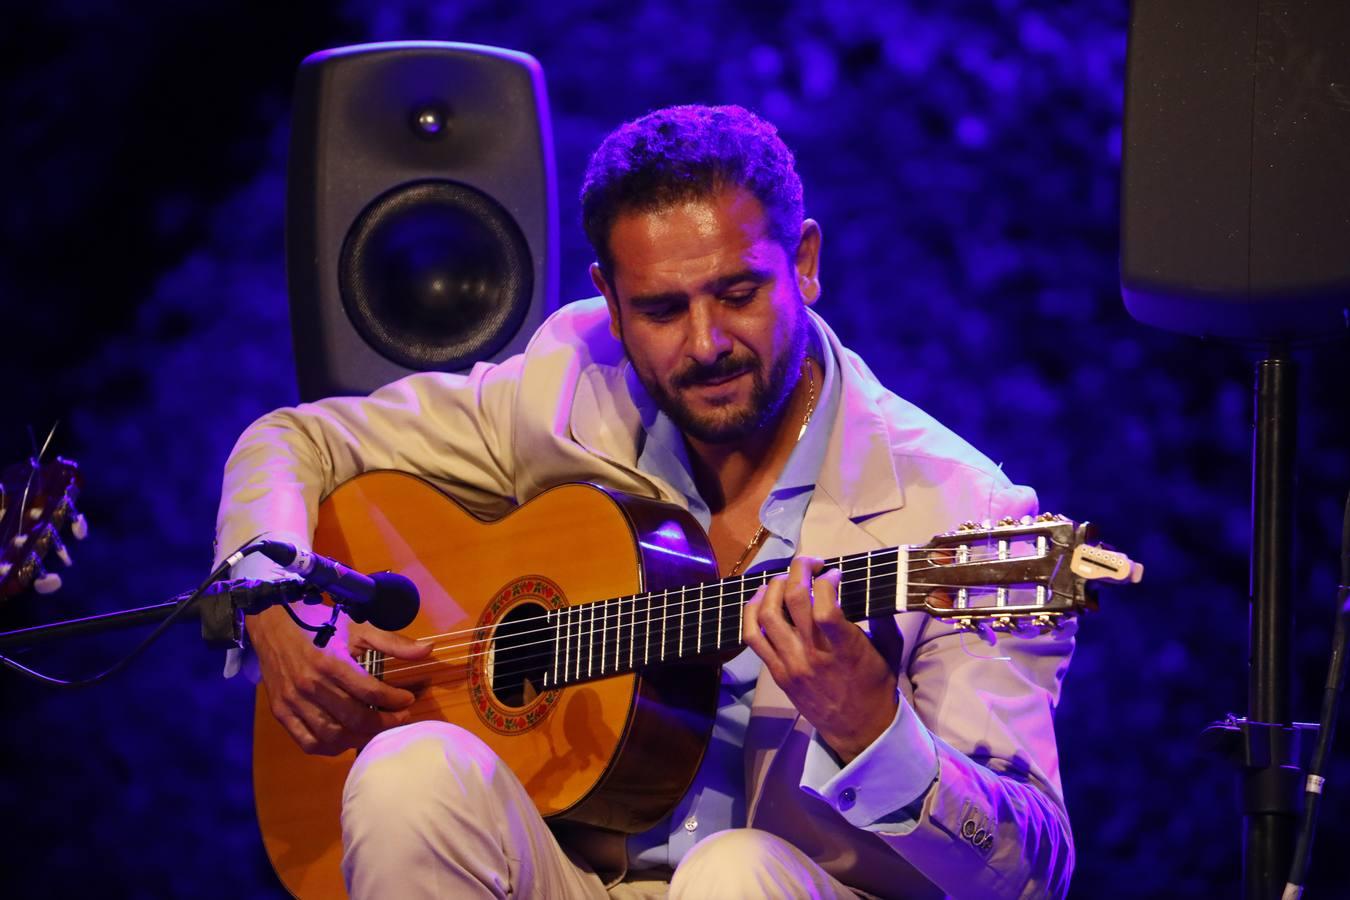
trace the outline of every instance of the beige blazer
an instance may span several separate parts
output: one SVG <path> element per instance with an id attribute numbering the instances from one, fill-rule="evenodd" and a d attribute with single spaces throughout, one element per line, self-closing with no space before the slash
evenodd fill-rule
<path id="1" fill-rule="evenodd" d="M 559 483 L 585 481 L 682 505 L 682 496 L 668 484 L 636 469 L 641 422 L 632 392 L 641 390 L 612 335 L 604 302 L 596 298 L 568 305 L 543 324 L 523 354 L 496 365 L 480 364 L 467 376 L 422 372 L 361 398 L 336 398 L 269 413 L 245 430 L 227 462 L 217 529 L 217 560 L 260 531 L 308 545 L 319 502 L 339 484 L 367 470 L 396 469 L 419 475 L 450 493 L 473 512 L 491 518 Z M 1030 639 L 1001 638 L 995 651 L 915 612 L 896 617 L 904 640 L 898 687 L 936 738 L 940 776 L 922 800 L 916 823 L 883 834 L 852 827 L 831 805 L 798 788 L 804 753 L 812 731 L 765 671 L 757 687 L 746 746 L 750 824 L 790 839 L 843 882 L 883 897 L 1039 897 L 1065 894 L 1072 865 L 1072 843 L 1061 791 L 1052 717 L 1074 642 L 1070 632 Z M 997 466 L 923 412 L 881 387 L 864 364 L 812 313 L 842 368 L 841 403 L 817 486 L 804 518 L 800 545 L 805 553 L 828 556 L 919 542 L 962 521 L 992 519 L 1034 511 L 1033 491 L 1010 483 Z M 622 866 L 622 845 L 594 851 Z"/>

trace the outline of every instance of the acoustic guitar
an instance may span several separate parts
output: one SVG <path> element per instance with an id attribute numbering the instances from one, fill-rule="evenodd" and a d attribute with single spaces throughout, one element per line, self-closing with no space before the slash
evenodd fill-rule
<path id="1" fill-rule="evenodd" d="M 433 644 L 429 660 L 403 661 L 368 652 L 361 662 L 375 676 L 415 691 L 414 719 L 451 721 L 482 738 L 520 778 L 542 815 L 630 833 L 647 829 L 673 809 L 696 773 L 715 713 L 720 661 L 741 646 L 741 606 L 773 573 L 719 579 L 710 543 L 692 516 L 676 507 L 580 484 L 555 487 L 496 521 L 482 522 L 428 483 L 408 475 L 379 471 L 344 483 L 320 505 L 314 548 L 363 571 L 390 569 L 413 579 L 421 593 L 421 610 L 405 634 Z M 1138 580 L 1141 568 L 1123 555 L 1090 543 L 1090 527 L 1045 514 L 1037 519 L 964 526 L 927 544 L 861 553 L 826 561 L 842 570 L 840 607 L 852 622 L 918 609 L 968 631 L 1033 632 L 1055 628 L 1062 618 L 1094 605 L 1087 586 L 1095 579 Z M 341 790 L 356 753 L 327 757 L 304 755 L 271 714 L 265 687 L 260 685 L 255 709 L 254 786 L 264 845 L 285 887 L 299 897 L 342 897 L 340 814 Z"/>

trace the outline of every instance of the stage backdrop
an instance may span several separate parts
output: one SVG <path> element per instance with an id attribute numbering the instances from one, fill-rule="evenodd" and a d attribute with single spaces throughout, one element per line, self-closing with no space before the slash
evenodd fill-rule
<path id="1" fill-rule="evenodd" d="M 27 425 L 40 432 L 60 419 L 56 449 L 82 462 L 91 530 L 59 595 L 21 599 L 0 609 L 3 628 L 159 601 L 196 583 L 207 570 L 221 466 L 236 435 L 256 415 L 294 399 L 283 268 L 283 181 L 291 75 L 306 53 L 341 44 L 411 38 L 482 42 L 531 52 L 544 64 L 550 87 L 562 202 L 562 299 L 590 293 L 575 195 L 587 156 L 606 130 L 655 106 L 684 101 L 744 103 L 774 120 L 798 155 L 809 211 L 825 230 L 821 311 L 888 384 L 973 440 L 1019 481 L 1038 487 L 1044 508 L 1100 521 L 1105 535 L 1148 565 L 1143 587 L 1106 595 L 1101 613 L 1084 622 L 1058 717 L 1063 776 L 1077 842 L 1076 897 L 1232 896 L 1240 879 L 1239 824 L 1231 769 L 1197 747 L 1205 723 L 1245 708 L 1251 361 L 1247 351 L 1144 329 L 1125 316 L 1117 287 L 1118 182 L 1126 16 L 1123 3 L 1101 0 L 1050 10 L 1035 2 L 722 4 L 713 12 L 672 2 L 422 3 L 67 3 L 12 9 L 0 37 L 4 59 L 0 279 L 6 408 L 0 418 L 0 448 L 13 460 L 28 453 Z M 4 710 L 0 891 L 10 896 L 278 896 L 254 826 L 248 763 L 251 686 L 218 678 L 221 660 L 183 626 L 128 672 L 91 691 L 62 694 L 0 674 Z M 1296 603 L 1297 716 L 1314 719 L 1329 641 L 1339 513 L 1348 485 L 1345 345 L 1302 355 Z M 1341 751 L 1332 772 L 1312 881 L 1328 897 L 1350 880 L 1343 840 L 1350 770 Z M 102 668 L 139 636 L 79 642 L 24 658 L 42 669 L 74 677 Z"/>

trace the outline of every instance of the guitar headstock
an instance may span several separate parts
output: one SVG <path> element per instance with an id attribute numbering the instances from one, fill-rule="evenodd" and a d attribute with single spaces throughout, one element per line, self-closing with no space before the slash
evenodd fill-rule
<path id="1" fill-rule="evenodd" d="M 61 540 L 61 532 L 66 528 L 79 540 L 88 532 L 85 521 L 75 508 L 81 482 L 77 464 L 60 456 L 46 464 L 32 460 L 7 467 L 0 479 L 0 599 L 15 596 L 32 586 L 40 593 L 50 593 L 60 587 L 60 577 L 45 570 L 45 559 L 53 553 L 67 566 L 71 560 Z"/>
<path id="2" fill-rule="evenodd" d="M 1037 517 L 1006 518 L 995 523 L 965 523 L 954 530 L 934 537 L 927 545 L 910 547 L 911 571 L 909 608 L 951 622 L 956 628 L 989 637 L 996 631 L 1027 635 L 1061 627 L 1067 616 L 1098 607 L 1093 586 L 1097 582 L 1134 583 L 1142 579 L 1143 565 L 1096 542 L 1093 526 L 1047 512 Z M 917 561 L 928 562 L 920 575 L 915 575 Z"/>

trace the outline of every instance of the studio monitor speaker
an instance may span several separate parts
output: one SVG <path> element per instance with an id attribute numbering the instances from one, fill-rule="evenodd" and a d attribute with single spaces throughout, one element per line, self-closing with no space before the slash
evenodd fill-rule
<path id="1" fill-rule="evenodd" d="M 1138 320 L 1172 330 L 1252 341 L 1287 341 L 1346 335 L 1350 302 L 1350 2 L 1341 0 L 1133 0 L 1128 38 L 1122 176 L 1122 289 L 1128 310 Z"/>
<path id="2" fill-rule="evenodd" d="M 287 281 L 300 396 L 303 401 L 334 394 L 362 394 L 414 371 L 462 371 L 480 360 L 498 360 L 520 350 L 543 318 L 557 306 L 557 203 L 551 130 L 543 74 L 538 62 L 525 54 L 483 46 L 435 42 L 400 42 L 345 47 L 311 55 L 301 64 L 296 81 L 287 185 Z"/>

